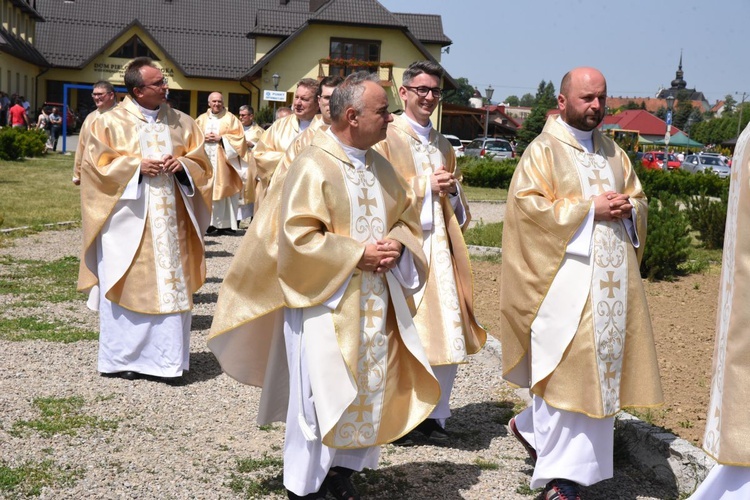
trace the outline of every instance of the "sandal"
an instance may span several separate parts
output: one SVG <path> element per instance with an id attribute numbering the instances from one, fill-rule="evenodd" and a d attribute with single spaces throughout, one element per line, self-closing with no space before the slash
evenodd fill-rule
<path id="1" fill-rule="evenodd" d="M 326 479 L 328 490 L 337 500 L 360 500 L 360 495 L 350 479 L 351 474 L 355 471 L 341 467 L 333 467 L 329 473 Z"/>

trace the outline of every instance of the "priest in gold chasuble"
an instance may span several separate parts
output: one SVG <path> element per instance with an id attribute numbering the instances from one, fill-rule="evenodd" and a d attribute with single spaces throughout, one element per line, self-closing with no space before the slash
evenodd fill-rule
<path id="1" fill-rule="evenodd" d="M 417 61 L 409 66 L 405 72 L 399 93 L 404 103 L 404 113 L 389 126 L 386 140 L 376 145 L 375 149 L 386 157 L 415 190 L 421 215 L 421 223 L 424 236 L 423 247 L 429 263 L 428 279 L 422 290 L 414 297 L 416 304 L 415 324 L 435 374 L 441 385 L 441 401 L 431 416 L 418 430 L 431 439 L 446 439 L 445 422 L 451 413 L 449 403 L 452 388 L 459 364 L 468 363 L 468 355 L 477 353 L 486 341 L 486 333 L 476 320 L 473 308 L 473 281 L 469 257 L 462 231 L 467 228 L 471 218 L 467 202 L 460 188 L 460 175 L 456 168 L 456 160 L 453 148 L 443 136 L 432 127 L 430 117 L 440 101 L 443 70 L 438 64 L 427 61 Z"/>
<path id="2" fill-rule="evenodd" d="M 256 206 L 260 205 L 269 185 L 274 172 L 279 162 L 283 157 L 285 152 L 295 138 L 315 121 L 319 121 L 322 117 L 316 116 L 318 109 L 316 96 L 318 89 L 318 81 L 306 78 L 298 82 L 293 101 L 293 114 L 278 120 L 268 129 L 264 133 L 253 149 L 253 154 L 259 179 L 256 194 Z"/>
<path id="3" fill-rule="evenodd" d="M 503 235 L 503 269 L 500 297 L 502 364 L 505 380 L 522 387 L 529 387 L 534 396 L 534 404 L 510 422 L 512 432 L 527 445 L 539 455 L 530 487 L 546 487 L 548 491 L 592 484 L 612 476 L 613 417 L 621 408 L 633 406 L 654 407 L 663 402 L 650 318 L 639 270 L 646 234 L 647 200 L 626 153 L 596 129 L 603 118 L 607 84 L 600 72 L 592 68 L 577 68 L 564 76 L 558 98 L 560 117 L 550 116 L 541 134 L 527 147 L 517 167 L 509 191 Z"/>
<path id="4" fill-rule="evenodd" d="M 363 72 L 352 75 L 332 95 L 333 124 L 327 132 L 320 131 L 269 191 L 269 203 L 262 205 L 232 264 L 221 289 L 208 344 L 227 374 L 242 382 L 263 387 L 258 422 L 285 420 L 284 484 L 291 495 L 325 494 L 325 487 L 355 492 L 348 478 L 353 471 L 377 467 L 380 445 L 401 437 L 430 415 L 441 393 L 416 332 L 407 300 L 421 285 L 426 270 L 418 218 L 411 189 L 384 158 L 369 148 L 383 137 L 390 117 L 386 95 L 375 75 Z M 254 236 L 255 224 L 264 228 L 265 241 Z"/>
<path id="5" fill-rule="evenodd" d="M 248 169 L 243 188 L 243 195 L 245 204 L 249 207 L 247 213 L 242 215 L 254 216 L 257 182 L 257 168 L 252 154 L 252 150 L 260 139 L 265 130 L 254 120 L 254 109 L 248 105 L 243 105 L 239 107 L 238 118 L 242 124 L 247 148 L 246 160 L 248 165 Z"/>
<path id="6" fill-rule="evenodd" d="M 212 92 L 208 99 L 209 109 L 197 118 L 196 122 L 205 135 L 205 150 L 213 167 L 214 177 L 211 228 L 208 233 L 213 232 L 213 228 L 230 232 L 238 229 L 238 221 L 250 216 L 251 212 L 246 203 L 243 189 L 248 173 L 248 165 L 247 158 L 248 150 L 241 122 L 224 107 L 222 93 Z"/>
<path id="7" fill-rule="evenodd" d="M 76 185 L 80 185 L 81 171 L 81 165 L 85 151 L 85 146 L 88 140 L 91 124 L 102 114 L 108 111 L 117 105 L 116 97 L 113 85 L 107 81 L 98 81 L 93 85 L 92 96 L 97 109 L 88 114 L 80 128 L 78 142 L 74 158 L 74 170 L 72 182 Z"/>
<path id="8" fill-rule="evenodd" d="M 129 94 L 120 105 L 104 114 L 92 123 L 82 166 L 81 198 L 83 234 L 83 249 L 79 273 L 78 289 L 89 293 L 89 307 L 100 312 L 99 371 L 103 374 L 131 379 L 144 375 L 172 378 L 181 376 L 189 367 L 189 348 L 192 295 L 205 281 L 203 234 L 210 220 L 211 167 L 203 149 L 203 134 L 191 118 L 165 105 L 166 84 L 160 70 L 147 57 L 132 60 L 125 73 L 125 81 Z"/>
<path id="9" fill-rule="evenodd" d="M 704 450 L 718 462 L 690 500 L 712 500 L 716 499 L 737 500 L 750 498 L 750 421 L 748 417 L 748 388 L 750 384 L 750 308 L 747 300 L 750 283 L 750 239 L 746 230 L 750 222 L 750 125 L 739 136 L 735 150 L 732 166 L 722 264 L 722 269 L 713 363 L 713 379 L 703 444 Z"/>

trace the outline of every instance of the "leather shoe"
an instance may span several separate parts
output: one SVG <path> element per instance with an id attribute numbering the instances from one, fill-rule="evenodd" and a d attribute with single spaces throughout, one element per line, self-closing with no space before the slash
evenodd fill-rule
<path id="1" fill-rule="evenodd" d="M 141 374 L 133 371 L 121 371 L 123 372 L 105 373 L 101 373 L 101 377 L 112 378 L 120 378 L 132 381 L 141 378 Z"/>

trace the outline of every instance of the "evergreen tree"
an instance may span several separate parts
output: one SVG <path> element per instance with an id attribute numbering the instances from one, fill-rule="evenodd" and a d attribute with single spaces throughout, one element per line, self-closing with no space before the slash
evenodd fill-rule
<path id="1" fill-rule="evenodd" d="M 474 87 L 469 82 L 467 78 L 459 77 L 456 80 L 459 85 L 458 89 L 447 92 L 443 102 L 465 106 L 469 106 L 469 100 L 473 95 L 475 91 Z"/>
<path id="2" fill-rule="evenodd" d="M 517 135 L 518 142 L 517 147 L 517 153 L 521 154 L 532 140 L 542 132 L 545 123 L 547 112 L 551 109 L 555 108 L 557 104 L 555 88 L 551 81 L 549 83 L 542 80 L 539 85 L 535 99 L 535 103 L 529 115 L 524 122 L 523 126 Z"/>
<path id="3" fill-rule="evenodd" d="M 525 93 L 520 99 L 519 105 L 525 107 L 531 107 L 535 104 L 535 100 L 534 96 L 530 93 Z"/>

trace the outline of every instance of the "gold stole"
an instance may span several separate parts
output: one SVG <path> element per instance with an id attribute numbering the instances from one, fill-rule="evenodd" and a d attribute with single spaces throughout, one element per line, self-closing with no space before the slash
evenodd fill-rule
<path id="1" fill-rule="evenodd" d="M 614 221 L 598 221 L 594 223 L 593 235 L 591 293 L 595 348 L 603 408 L 603 413 L 608 416 L 618 411 L 620 407 L 619 391 L 625 342 L 628 278 L 626 231 L 623 224 L 619 219 Z M 577 166 L 585 198 L 590 198 L 609 190 L 615 190 L 615 181 L 613 172 L 605 156 L 598 154 L 592 154 L 572 148 L 573 163 Z"/>
<path id="2" fill-rule="evenodd" d="M 375 445 L 378 437 L 386 386 L 388 362 L 388 340 L 386 332 L 386 321 L 389 303 L 389 295 L 385 275 L 363 271 L 360 292 L 360 347 L 357 365 L 357 395 L 353 403 L 348 407 L 330 433 L 335 448 L 361 448 Z M 370 244 L 382 239 L 386 233 L 386 213 L 380 183 L 370 168 L 358 169 L 339 161 L 339 165 L 345 180 L 351 213 L 351 237 L 359 242 Z M 370 418 L 364 418 L 365 413 L 370 414 Z"/>
<path id="3" fill-rule="evenodd" d="M 159 302 L 158 307 L 160 313 L 165 314 L 180 312 L 190 309 L 185 279 L 182 267 L 176 208 L 176 185 L 172 174 L 163 173 L 154 177 L 143 177 L 142 181 L 147 185 L 147 204 L 149 228 L 151 232 Z M 173 147 L 166 118 L 162 123 L 140 123 L 138 130 L 142 159 L 160 159 L 173 152 Z"/>
<path id="4" fill-rule="evenodd" d="M 443 332 L 446 336 L 445 346 L 450 350 L 451 363 L 465 363 L 468 359 L 465 343 L 464 324 L 457 289 L 452 258 L 442 206 L 434 193 L 431 196 L 433 221 L 432 230 L 424 232 L 423 249 L 426 255 L 429 269 L 428 282 L 414 297 L 418 310 L 431 280 L 437 280 L 436 292 L 439 298 L 439 308 Z M 410 136 L 412 154 L 417 176 L 432 174 L 440 165 L 445 165 L 446 161 L 437 145 L 437 134 L 432 131 L 433 139 L 426 145 Z M 428 182 L 426 189 L 432 189 Z"/>

